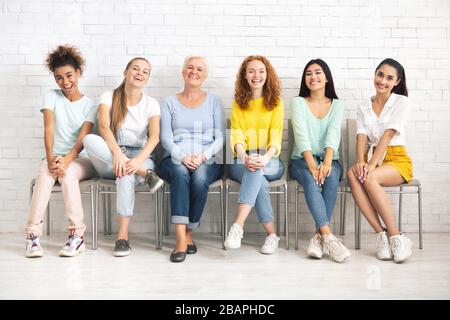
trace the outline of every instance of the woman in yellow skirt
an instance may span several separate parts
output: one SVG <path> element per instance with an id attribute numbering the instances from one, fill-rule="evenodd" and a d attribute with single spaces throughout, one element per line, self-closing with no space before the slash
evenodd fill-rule
<path id="1" fill-rule="evenodd" d="M 411 107 L 406 84 L 405 71 L 400 63 L 392 59 L 384 59 L 375 70 L 374 84 L 377 94 L 358 108 L 357 117 L 357 163 L 347 172 L 354 199 L 371 226 L 377 232 L 377 257 L 381 260 L 393 260 L 398 263 L 408 260 L 412 253 L 412 241 L 399 231 L 389 197 L 383 188 L 396 186 L 412 179 L 412 162 L 405 149 L 407 120 Z"/>

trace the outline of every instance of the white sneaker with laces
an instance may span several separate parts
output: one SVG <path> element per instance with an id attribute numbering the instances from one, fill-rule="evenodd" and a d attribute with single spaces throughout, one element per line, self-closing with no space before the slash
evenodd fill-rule
<path id="1" fill-rule="evenodd" d="M 69 236 L 68 240 L 62 248 L 59 253 L 59 256 L 66 257 L 73 257 L 77 255 L 85 250 L 85 246 L 83 238 L 77 235 L 72 235 L 74 236 Z"/>
<path id="2" fill-rule="evenodd" d="M 320 233 L 315 233 L 313 237 L 310 240 L 310 242 L 307 251 L 307 255 L 316 258 L 321 259 L 323 254 L 323 250 L 322 237 Z"/>
<path id="3" fill-rule="evenodd" d="M 26 246 L 25 257 L 30 258 L 42 257 L 43 255 L 43 250 L 40 244 L 40 241 L 39 237 L 35 237 L 31 238 L 27 238 L 27 242 Z"/>
<path id="4" fill-rule="evenodd" d="M 241 244 L 241 240 L 243 237 L 243 231 L 242 227 L 238 224 L 234 223 L 231 227 L 225 240 L 224 244 L 225 248 L 230 249 L 235 249 L 240 248 Z"/>
<path id="5" fill-rule="evenodd" d="M 377 240 L 376 244 L 377 250 L 377 258 L 381 260 L 391 260 L 393 256 L 389 241 L 389 239 L 386 231 L 382 231 L 384 232 L 379 232 L 377 235 Z"/>
<path id="6" fill-rule="evenodd" d="M 323 234 L 322 236 L 322 240 L 324 248 L 326 248 L 332 260 L 339 263 L 344 261 L 350 257 L 351 255 L 350 251 L 344 246 L 340 239 L 336 238 L 333 234 L 326 235 L 328 234 Z"/>
<path id="7" fill-rule="evenodd" d="M 261 253 L 266 254 L 273 254 L 277 252 L 278 248 L 278 244 L 280 239 L 277 235 L 273 233 L 266 237 L 265 242 L 262 247 L 261 249 Z"/>
<path id="8" fill-rule="evenodd" d="M 412 254 L 412 241 L 407 237 L 402 234 L 393 236 L 389 237 L 390 245 L 394 258 L 395 263 L 400 263 L 406 261 Z"/>

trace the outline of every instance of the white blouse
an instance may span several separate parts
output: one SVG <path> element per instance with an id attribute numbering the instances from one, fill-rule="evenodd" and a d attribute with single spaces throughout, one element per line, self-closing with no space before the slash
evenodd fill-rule
<path id="1" fill-rule="evenodd" d="M 407 122 L 411 107 L 410 99 L 405 96 L 392 93 L 386 102 L 379 117 L 375 113 L 372 108 L 372 103 L 373 97 L 366 103 L 359 106 L 357 113 L 357 134 L 363 134 L 367 135 L 369 145 L 376 146 L 379 142 L 384 132 L 388 129 L 393 129 L 397 131 L 389 143 L 389 146 L 406 145 L 406 130 Z"/>

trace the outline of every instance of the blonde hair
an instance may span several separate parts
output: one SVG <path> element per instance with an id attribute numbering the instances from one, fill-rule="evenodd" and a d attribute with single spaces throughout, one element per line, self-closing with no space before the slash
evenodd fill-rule
<path id="1" fill-rule="evenodd" d="M 125 87 L 125 78 L 120 85 L 113 91 L 112 103 L 110 112 L 111 122 L 110 126 L 112 131 L 115 136 L 118 130 L 121 126 L 128 112 L 126 96 L 124 89 Z M 142 60 L 146 62 L 151 66 L 148 60 L 142 57 L 136 57 L 129 61 L 124 70 L 128 70 L 132 63 L 137 60 Z"/>

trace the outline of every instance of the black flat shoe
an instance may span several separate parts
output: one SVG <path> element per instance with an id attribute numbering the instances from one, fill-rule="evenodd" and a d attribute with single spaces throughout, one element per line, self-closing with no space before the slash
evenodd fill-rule
<path id="1" fill-rule="evenodd" d="M 197 248 L 194 242 L 192 244 L 188 244 L 187 247 L 187 249 L 186 253 L 189 254 L 195 254 L 197 252 Z"/>
<path id="2" fill-rule="evenodd" d="M 170 257 L 170 261 L 173 262 L 183 262 L 185 260 L 186 256 L 186 251 L 183 251 L 175 252 L 175 250 L 171 253 Z"/>

